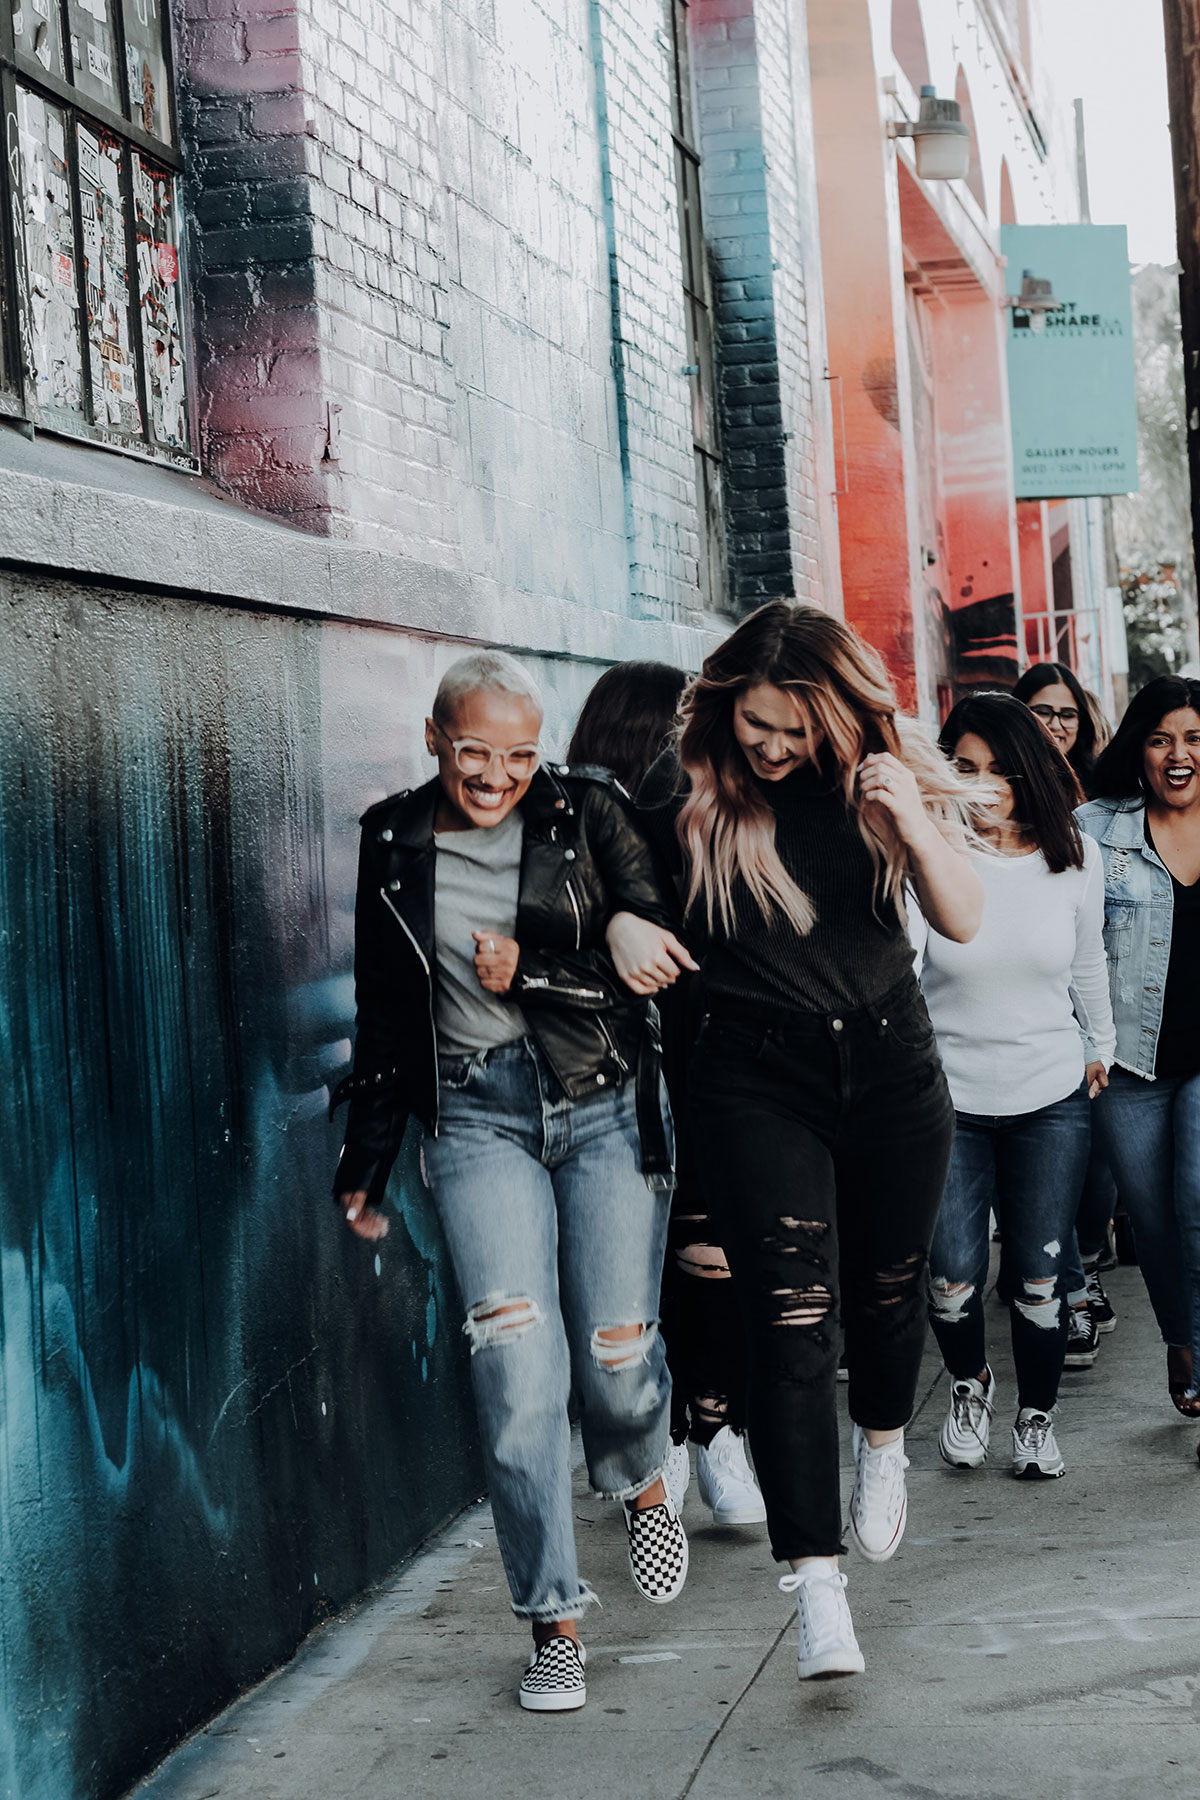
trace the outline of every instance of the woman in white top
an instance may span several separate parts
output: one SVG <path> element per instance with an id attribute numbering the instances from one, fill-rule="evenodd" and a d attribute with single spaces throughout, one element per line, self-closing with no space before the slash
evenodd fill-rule
<path id="1" fill-rule="evenodd" d="M 950 1407 L 939 1438 L 942 1457 L 954 1467 L 977 1467 L 985 1458 L 997 1386 L 987 1362 L 983 1304 L 989 1258 L 989 1211 L 994 1205 L 1002 1235 L 1000 1291 L 1009 1301 L 1019 1406 L 1012 1434 L 1014 1475 L 1056 1478 L 1065 1472 L 1051 1423 L 1067 1342 L 1068 1323 L 1063 1274 L 1090 1147 L 1089 1102 L 1105 1085 L 1115 1046 L 1103 940 L 1103 870 L 1097 848 L 1074 823 L 1077 785 L 1072 771 L 1027 708 L 1006 694 L 982 694 L 963 701 L 951 712 L 939 741 L 963 774 L 983 779 L 995 794 L 981 834 L 995 853 L 975 859 L 985 892 L 982 926 L 970 943 L 953 942 L 914 919 L 923 988 L 957 1115 L 956 1140 L 930 1256 L 930 1321 L 951 1380 Z"/>

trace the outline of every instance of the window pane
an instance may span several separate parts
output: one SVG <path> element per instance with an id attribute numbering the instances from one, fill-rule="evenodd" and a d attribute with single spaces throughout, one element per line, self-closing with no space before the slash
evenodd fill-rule
<path id="1" fill-rule="evenodd" d="M 28 302 L 22 325 L 23 348 L 39 408 L 56 408 L 79 412 L 83 410 L 82 360 L 77 290 L 73 209 L 66 159 L 65 118 L 62 110 L 19 88 L 17 98 L 22 188 L 22 214 Z"/>
<path id="2" fill-rule="evenodd" d="M 124 18 L 131 118 L 147 133 L 165 142 L 170 142 L 170 117 L 168 101 L 168 79 L 164 48 L 166 20 L 157 0 L 124 0 Z"/>
<path id="3" fill-rule="evenodd" d="M 145 380 L 152 435 L 157 442 L 188 448 L 188 436 L 183 344 L 179 300 L 179 220 L 173 176 L 134 153 L 133 160 L 138 272 Z"/>
<path id="4" fill-rule="evenodd" d="M 36 59 L 47 72 L 65 80 L 65 70 L 58 0 L 12 0 L 12 18 L 15 47 L 18 53 Z"/>
<path id="5" fill-rule="evenodd" d="M 112 110 L 120 111 L 120 93 L 115 63 L 114 40 L 108 0 L 68 0 L 71 57 L 75 84 L 81 92 L 93 96 Z"/>
<path id="6" fill-rule="evenodd" d="M 131 330 L 129 277 L 121 183 L 123 146 L 119 138 L 99 127 L 93 132 L 79 122 L 77 130 L 80 212 L 84 249 L 93 421 L 96 425 L 140 436 L 142 429 Z"/>

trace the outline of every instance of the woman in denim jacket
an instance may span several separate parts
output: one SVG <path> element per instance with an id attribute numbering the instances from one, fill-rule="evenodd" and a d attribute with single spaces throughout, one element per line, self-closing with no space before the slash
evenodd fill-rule
<path id="1" fill-rule="evenodd" d="M 1093 778 L 1094 799 L 1078 811 L 1079 823 L 1100 845 L 1105 867 L 1105 937 L 1117 1040 L 1116 1063 L 1095 1117 L 1134 1228 L 1139 1261 L 1168 1353 L 1168 1390 L 1179 1412 L 1200 1417 L 1200 1006 L 1200 681 L 1165 675 L 1149 683 L 1131 703 Z"/>

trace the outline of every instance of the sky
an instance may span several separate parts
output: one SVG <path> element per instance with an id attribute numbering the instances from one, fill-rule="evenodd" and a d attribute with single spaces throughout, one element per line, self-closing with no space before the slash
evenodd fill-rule
<path id="1" fill-rule="evenodd" d="M 1100 224 L 1126 224 L 1131 263 L 1176 261 L 1173 189 L 1161 0 L 1042 0 L 1039 13 L 1057 85 L 1068 103 L 1077 96 L 1083 99 L 1092 220 Z"/>

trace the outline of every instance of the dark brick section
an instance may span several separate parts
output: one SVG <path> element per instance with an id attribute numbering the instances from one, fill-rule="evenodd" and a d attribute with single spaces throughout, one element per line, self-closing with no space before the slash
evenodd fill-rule
<path id="1" fill-rule="evenodd" d="M 185 0 L 181 20 L 181 123 L 188 163 L 189 260 L 196 330 L 201 455 L 208 473 L 235 497 L 257 510 L 281 513 L 308 530 L 327 534 L 336 500 L 337 465 L 327 459 L 329 416 L 321 372 L 315 231 L 310 173 L 311 104 L 304 94 L 296 12 L 265 3 L 260 10 L 242 0 Z"/>
<path id="2" fill-rule="evenodd" d="M 763 107 L 760 93 L 756 9 L 753 0 L 696 0 L 693 51 L 698 103 L 704 208 L 713 282 L 730 601 L 735 612 L 749 611 L 766 597 L 793 595 L 795 586 L 772 251 L 768 211 L 768 172 L 763 140 Z"/>
<path id="3" fill-rule="evenodd" d="M 768 279 L 723 271 L 714 255 L 716 333 L 729 565 L 729 591 L 736 611 L 748 611 L 766 597 L 790 596 L 794 593 L 779 369 L 773 303 Z"/>

